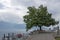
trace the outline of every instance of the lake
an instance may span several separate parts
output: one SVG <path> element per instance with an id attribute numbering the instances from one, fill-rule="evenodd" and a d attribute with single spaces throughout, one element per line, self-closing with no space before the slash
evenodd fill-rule
<path id="1" fill-rule="evenodd" d="M 11 28 L 13 29 L 0 29 L 0 40 L 1 40 L 4 34 L 8 35 L 6 34 L 10 33 L 26 33 L 25 29 L 17 29 Z"/>

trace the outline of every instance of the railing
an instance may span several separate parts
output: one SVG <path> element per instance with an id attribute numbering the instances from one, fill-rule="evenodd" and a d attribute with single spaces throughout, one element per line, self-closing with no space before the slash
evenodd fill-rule
<path id="1" fill-rule="evenodd" d="M 12 34 L 11 36 L 9 32 L 8 35 L 6 35 L 4 34 L 2 38 L 2 40 L 26 40 L 28 36 L 25 36 L 23 35 L 19 37 L 18 38 L 19 34 L 18 36 L 13 33 Z"/>
<path id="2" fill-rule="evenodd" d="M 11 36 L 9 32 L 7 37 L 4 33 L 4 37 L 3 35 L 2 40 L 16 40 L 16 38 L 13 32 Z"/>

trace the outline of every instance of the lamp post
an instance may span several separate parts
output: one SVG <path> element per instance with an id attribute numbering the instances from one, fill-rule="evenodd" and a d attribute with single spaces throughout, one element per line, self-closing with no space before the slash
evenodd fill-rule
<path id="1" fill-rule="evenodd" d="M 4 36 L 2 39 L 3 40 L 5 40 L 5 33 Z"/>
<path id="2" fill-rule="evenodd" d="M 8 33 L 7 40 L 10 40 L 10 33 Z"/>
<path id="3" fill-rule="evenodd" d="M 57 26 L 57 35 L 59 35 L 59 26 Z"/>

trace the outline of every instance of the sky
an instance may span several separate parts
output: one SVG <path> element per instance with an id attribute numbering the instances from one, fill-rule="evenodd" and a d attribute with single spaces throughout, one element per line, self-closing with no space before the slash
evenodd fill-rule
<path id="1" fill-rule="evenodd" d="M 60 23 L 60 6 L 59 8 L 60 4 L 60 0 L 0 0 L 0 21 L 2 21 L 12 23 L 20 24 L 24 24 L 23 20 L 23 16 L 26 15 L 28 10 L 27 7 L 32 6 L 38 7 L 39 6 L 42 4 L 45 6 L 47 6 L 49 12 L 52 13 L 52 17 L 59 21 Z M 60 25 L 60 24 L 59 23 L 59 25 Z"/>

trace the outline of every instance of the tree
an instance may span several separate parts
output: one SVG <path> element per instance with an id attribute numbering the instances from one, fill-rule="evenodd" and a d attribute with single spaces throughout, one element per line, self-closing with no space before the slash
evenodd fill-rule
<path id="1" fill-rule="evenodd" d="M 22 18 L 24 18 L 24 22 L 26 23 L 26 27 L 27 31 L 33 27 L 36 26 L 34 27 L 39 27 L 41 29 L 39 30 L 43 30 L 41 28 L 42 26 L 46 26 L 49 27 L 51 25 L 55 25 L 59 23 L 60 22 L 56 21 L 53 17 L 52 19 L 52 14 L 47 11 L 47 7 L 43 7 L 43 5 L 41 5 L 37 8 L 33 6 L 34 7 L 28 7 L 28 11 L 29 9 L 28 13 L 27 11 L 28 15 L 26 15 Z"/>

